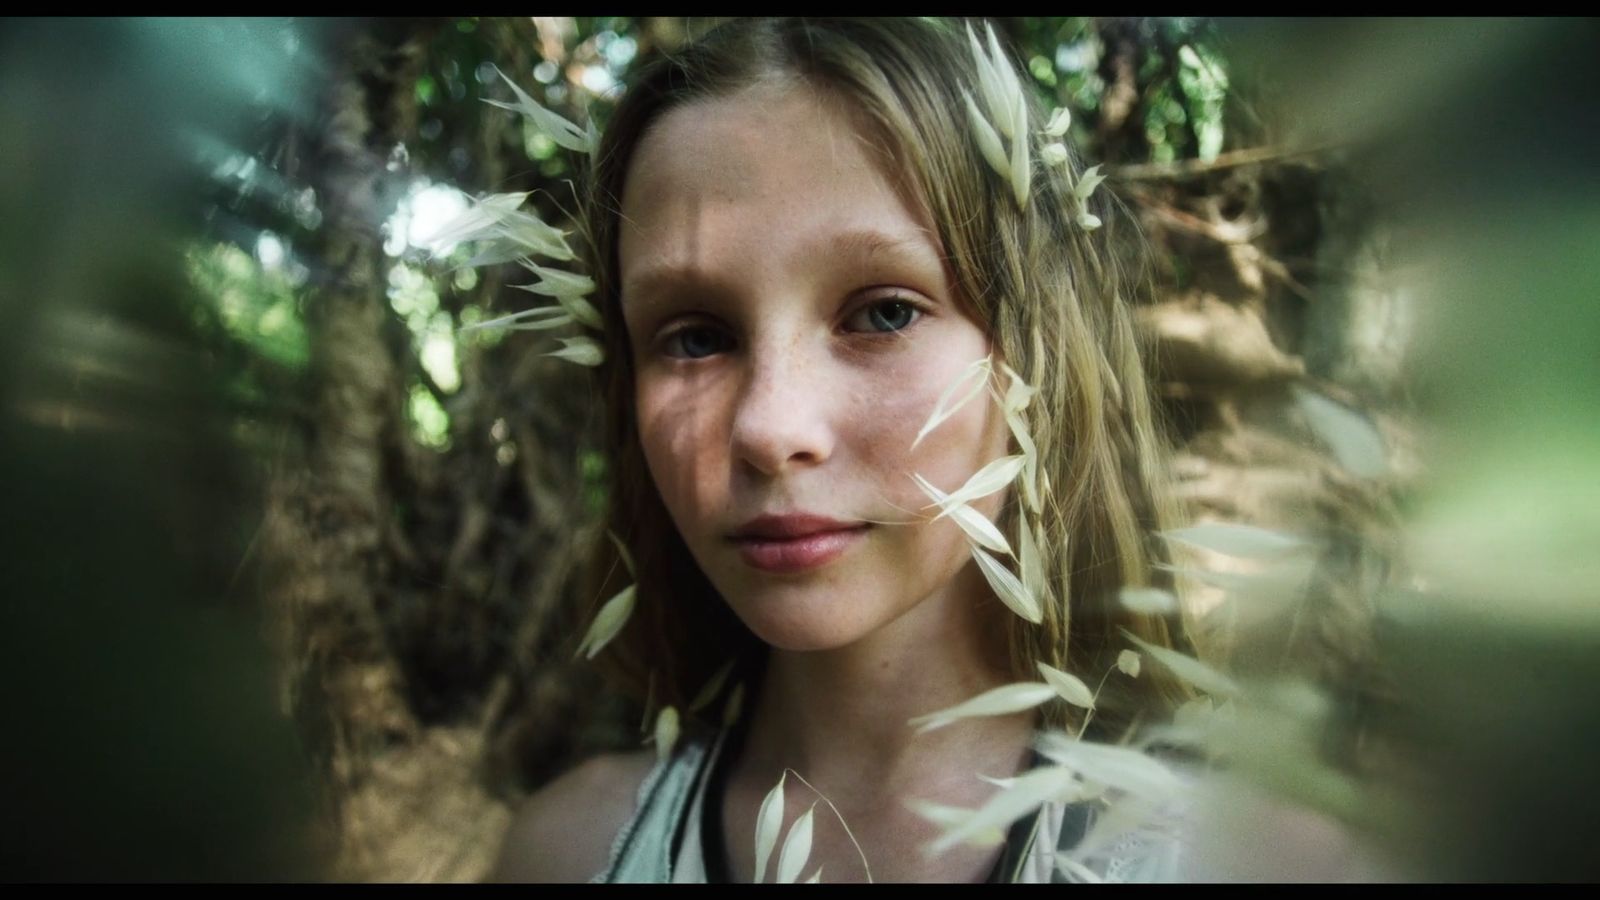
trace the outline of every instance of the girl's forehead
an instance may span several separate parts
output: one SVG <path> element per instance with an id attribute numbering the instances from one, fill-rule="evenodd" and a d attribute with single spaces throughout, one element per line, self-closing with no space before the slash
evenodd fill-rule
<path id="1" fill-rule="evenodd" d="M 785 247 L 836 244 L 843 235 L 880 236 L 886 244 L 926 244 L 925 251 L 938 257 L 937 238 L 875 163 L 875 150 L 842 101 L 802 85 L 762 84 L 729 96 L 696 102 L 668 112 L 646 133 L 631 161 L 623 197 L 619 255 L 624 294 L 641 270 L 694 268 L 749 260 L 749 254 L 781 254 Z"/>
<path id="2" fill-rule="evenodd" d="M 805 87 L 782 88 L 762 85 L 725 97 L 700 101 L 668 111 L 647 132 L 633 155 L 625 185 L 623 205 L 630 218 L 663 205 L 753 199 L 793 200 L 797 205 L 813 193 L 838 194 L 847 183 L 858 188 L 863 181 L 882 180 L 870 164 L 862 137 L 838 104 Z"/>

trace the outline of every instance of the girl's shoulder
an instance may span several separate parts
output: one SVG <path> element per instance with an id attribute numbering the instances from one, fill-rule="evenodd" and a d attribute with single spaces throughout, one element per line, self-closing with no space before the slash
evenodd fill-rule
<path id="1" fill-rule="evenodd" d="M 614 838 L 635 813 L 639 789 L 657 762 L 654 750 L 601 754 L 587 759 L 534 792 L 517 810 L 506 835 L 499 858 L 489 880 L 499 882 L 582 883 L 606 867 Z"/>

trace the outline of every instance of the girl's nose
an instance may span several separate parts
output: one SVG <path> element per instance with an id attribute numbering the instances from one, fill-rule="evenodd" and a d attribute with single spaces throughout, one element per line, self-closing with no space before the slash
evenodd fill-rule
<path id="1" fill-rule="evenodd" d="M 779 477 L 801 468 L 816 466 L 829 458 L 834 440 L 825 375 L 821 368 L 806 358 L 805 353 L 792 344 L 782 349 L 753 348 L 748 378 L 741 391 L 734 415 L 731 437 L 734 457 L 768 477 Z"/>

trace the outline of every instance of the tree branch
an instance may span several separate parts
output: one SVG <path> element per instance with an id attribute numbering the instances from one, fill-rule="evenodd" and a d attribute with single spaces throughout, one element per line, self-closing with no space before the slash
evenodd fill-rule
<path id="1" fill-rule="evenodd" d="M 1303 147 L 1271 146 L 1248 148 L 1224 153 L 1209 161 L 1195 159 L 1164 163 L 1134 164 L 1110 167 L 1107 173 L 1110 178 L 1122 181 L 1165 180 L 1185 179 L 1241 166 L 1275 162 L 1295 158 L 1321 155 L 1349 145 L 1335 142 L 1327 142 Z"/>

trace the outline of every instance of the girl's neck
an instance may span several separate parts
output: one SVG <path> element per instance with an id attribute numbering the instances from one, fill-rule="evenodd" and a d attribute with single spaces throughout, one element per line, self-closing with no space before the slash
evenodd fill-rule
<path id="1" fill-rule="evenodd" d="M 995 619 L 995 600 L 968 584 L 951 584 L 946 597 L 930 597 L 898 619 L 850 646 L 811 652 L 772 651 L 751 712 L 750 729 L 738 767 L 747 773 L 769 773 L 774 784 L 785 767 L 794 769 L 826 794 L 836 790 L 847 796 L 907 795 L 948 802 L 985 796 L 992 790 L 974 775 L 1010 776 L 1025 767 L 1035 719 L 1033 712 L 960 721 L 921 735 L 907 721 L 956 704 L 1015 679 L 1007 672 L 1003 630 L 982 627 Z M 974 566 L 966 571 L 982 581 Z"/>

